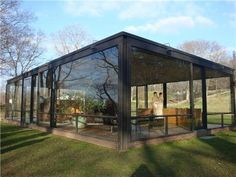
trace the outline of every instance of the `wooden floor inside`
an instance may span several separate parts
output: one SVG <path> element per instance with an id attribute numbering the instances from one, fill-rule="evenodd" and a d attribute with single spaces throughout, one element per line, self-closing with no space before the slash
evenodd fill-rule
<path id="1" fill-rule="evenodd" d="M 76 129 L 73 125 L 69 124 L 59 124 L 56 129 L 78 134 L 83 136 L 92 137 L 100 140 L 104 140 L 114 142 L 118 142 L 118 127 L 115 127 L 111 128 L 111 126 L 102 125 L 98 126 L 87 126 L 83 128 L 79 128 L 77 133 Z M 150 128 L 146 127 L 141 127 L 137 125 L 138 126 L 133 127 L 132 125 L 131 138 L 132 141 L 143 139 L 147 139 L 152 138 L 161 137 L 166 135 L 165 132 L 164 126 Z M 171 124 L 168 124 L 168 135 L 177 135 L 183 133 L 187 133 L 191 131 L 186 128 L 187 127 L 182 127 Z M 49 126 L 46 124 L 42 124 L 39 126 Z"/>
<path id="2" fill-rule="evenodd" d="M 154 138 L 161 137 L 166 135 L 164 127 L 150 128 L 151 129 L 140 127 L 142 128 L 134 129 L 132 131 L 131 137 L 132 141 L 143 139 Z M 176 125 L 174 126 L 170 124 L 169 128 L 168 129 L 168 135 L 179 135 L 177 134 L 192 132 L 184 127 L 176 126 Z"/>

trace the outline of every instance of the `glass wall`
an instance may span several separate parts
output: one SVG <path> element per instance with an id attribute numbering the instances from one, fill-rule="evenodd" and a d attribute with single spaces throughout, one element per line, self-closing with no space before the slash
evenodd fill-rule
<path id="1" fill-rule="evenodd" d="M 232 123 L 232 115 L 230 115 L 231 111 L 231 105 L 230 84 L 230 77 L 220 72 L 215 71 L 207 68 L 206 73 L 206 77 L 208 78 L 206 82 L 207 84 L 207 100 L 208 128 L 211 128 L 220 127 L 222 122 L 222 114 L 220 113 L 224 113 L 223 116 L 223 124 L 226 125 L 231 125 Z"/>
<path id="2" fill-rule="evenodd" d="M 132 129 L 131 136 L 132 140 L 151 138 L 166 135 L 184 133 L 190 131 L 190 117 L 189 91 L 190 69 L 190 63 L 179 60 L 170 59 L 146 50 L 136 48 L 132 48 L 131 67 L 131 131 Z M 164 95 L 163 84 L 167 84 L 167 90 L 164 92 L 167 93 L 167 108 L 164 104 Z M 136 103 L 138 109 L 133 109 L 134 105 L 134 98 L 137 98 Z M 134 89 L 136 86 L 138 89 L 135 95 Z M 146 85 L 148 89 L 144 89 Z"/>
<path id="3" fill-rule="evenodd" d="M 152 108 L 153 104 L 152 105 L 153 101 L 153 96 L 155 92 L 158 94 L 163 92 L 163 84 L 151 84 L 153 85 L 148 85 L 148 108 Z"/>
<path id="4" fill-rule="evenodd" d="M 51 75 L 52 73 L 46 70 L 46 71 L 40 73 L 39 76 L 39 92 L 38 105 L 39 103 L 38 112 L 38 122 L 39 124 L 50 125 L 50 110 L 51 92 L 51 82 L 52 84 Z"/>
<path id="5" fill-rule="evenodd" d="M 202 72 L 201 68 L 197 66 L 193 66 L 193 88 L 194 104 L 195 112 L 194 110 L 195 129 L 198 129 L 203 127 L 202 122 L 202 113 L 203 109 L 202 102 L 202 76 L 201 72 Z"/>
<path id="6" fill-rule="evenodd" d="M 56 111 L 56 116 L 57 126 L 67 129 L 73 129 L 77 128 L 78 133 L 82 134 L 116 141 L 117 137 L 118 90 L 118 50 L 116 46 L 112 48 L 108 49 L 63 65 L 59 66 L 56 71 L 55 78 L 55 84 L 57 92 Z"/>
<path id="7" fill-rule="evenodd" d="M 6 114 L 6 118 L 11 119 L 12 119 L 13 115 L 14 106 L 13 102 L 15 87 L 15 83 L 10 83 L 12 84 L 8 84 L 7 87 L 7 105 L 6 109 L 7 113 Z"/>
<path id="8" fill-rule="evenodd" d="M 25 122 L 25 123 L 29 124 L 30 122 L 30 116 L 31 100 L 31 77 L 28 77 L 24 79 L 24 83 L 23 96 L 23 114 Z"/>
<path id="9" fill-rule="evenodd" d="M 21 109 L 22 93 L 22 80 L 18 80 L 20 81 L 15 82 L 15 88 L 13 92 L 13 98 L 12 96 L 13 104 L 12 102 L 13 106 L 13 113 L 12 111 L 13 116 L 13 120 L 15 120 L 20 121 L 21 119 Z"/>
<path id="10" fill-rule="evenodd" d="M 38 103 L 37 105 L 38 101 L 38 75 L 36 75 L 32 77 L 33 87 L 33 101 L 32 99 L 33 103 L 32 102 L 33 106 L 33 115 L 32 113 L 33 119 L 33 123 L 36 123 L 37 121 L 37 113 Z"/>

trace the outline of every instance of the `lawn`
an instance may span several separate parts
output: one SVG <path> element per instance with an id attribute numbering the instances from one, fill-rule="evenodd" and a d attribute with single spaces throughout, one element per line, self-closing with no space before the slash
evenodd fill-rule
<path id="1" fill-rule="evenodd" d="M 172 177 L 179 176 L 183 177 L 206 176 L 212 177 L 217 176 L 222 177 L 227 176 L 231 177 L 236 176 L 236 131 L 231 131 L 218 133 L 214 139 L 204 140 L 194 138 L 190 140 L 185 140 L 157 145 L 147 145 L 141 148 L 131 149 L 126 152 L 120 153 L 114 150 L 101 147 L 78 141 L 65 138 L 34 130 L 21 128 L 4 123 L 1 123 L 1 176 L 8 177 L 39 177 L 50 177 L 54 176 L 73 177 L 79 176 L 84 177 L 93 177 L 97 176 L 101 177 L 108 176 L 117 177 L 115 176 L 126 177 L 170 176 Z"/>

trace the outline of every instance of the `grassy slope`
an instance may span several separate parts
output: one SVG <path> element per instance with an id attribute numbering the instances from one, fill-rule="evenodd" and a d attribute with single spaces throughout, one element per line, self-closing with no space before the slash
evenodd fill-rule
<path id="1" fill-rule="evenodd" d="M 2 176 L 20 177 L 55 176 L 59 177 L 64 176 L 70 177 L 79 176 L 84 177 L 89 176 L 119 176 L 123 177 L 128 176 L 173 176 L 209 176 L 211 177 L 218 176 L 222 177 L 227 176 L 236 176 L 236 132 L 231 132 L 219 133 L 215 139 L 207 140 L 194 139 L 181 141 L 172 143 L 167 143 L 159 145 L 145 146 L 142 148 L 132 149 L 123 153 L 119 153 L 114 150 L 108 149 L 85 143 L 60 137 L 37 131 L 28 129 L 24 129 L 3 123 L 1 123 L 1 164 Z"/>

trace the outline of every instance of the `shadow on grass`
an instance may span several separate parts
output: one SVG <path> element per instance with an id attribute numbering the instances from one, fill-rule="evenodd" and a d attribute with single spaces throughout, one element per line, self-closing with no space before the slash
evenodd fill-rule
<path id="1" fill-rule="evenodd" d="M 23 129 L 20 127 L 15 126 L 2 123 L 1 124 L 1 154 L 3 154 L 10 151 L 37 143 L 41 142 L 49 138 L 50 137 L 44 137 L 46 136 L 50 133 L 46 132 L 40 132 L 34 131 L 30 129 Z"/>
<path id="2" fill-rule="evenodd" d="M 1 154 L 7 153 L 7 152 L 21 148 L 27 146 L 33 145 L 33 144 L 41 142 L 47 139 L 48 139 L 48 137 L 44 137 L 46 138 L 37 139 L 24 142 L 8 147 L 4 148 L 1 149 Z"/>
<path id="3" fill-rule="evenodd" d="M 148 168 L 144 171 L 142 171 L 143 176 L 164 176 L 169 176 L 173 177 L 176 176 L 175 172 L 170 168 L 168 166 L 168 162 L 165 161 L 165 160 L 158 158 L 157 153 L 157 152 L 161 153 L 158 151 L 155 151 L 155 148 L 154 148 L 147 144 L 144 144 L 143 150 L 144 154 L 143 152 L 144 157 L 147 161 L 150 166 L 150 168 L 154 169 L 154 175 L 152 175 L 148 169 Z M 138 168 L 136 171 L 137 173 L 137 171 L 141 172 Z M 161 155 L 159 157 L 163 156 L 163 154 L 159 154 Z M 144 168 L 143 166 L 142 168 Z"/>
<path id="4" fill-rule="evenodd" d="M 236 165 L 236 143 L 233 143 L 224 139 L 217 137 L 216 138 L 207 140 L 204 140 L 200 139 L 200 141 L 205 143 L 205 144 L 209 145 L 217 151 L 223 158 L 229 162 L 235 163 Z M 229 135 L 229 137 L 236 137 L 233 135 Z"/>
<path id="5" fill-rule="evenodd" d="M 134 172 L 133 176 L 149 176 L 153 173 L 156 176 L 169 176 L 173 177 L 182 175 L 184 174 L 188 176 L 194 171 L 196 175 L 208 176 L 210 172 L 213 177 L 218 175 L 207 170 L 203 171 L 205 163 L 202 160 L 206 158 L 212 159 L 216 161 L 220 157 L 226 161 L 232 163 L 236 164 L 236 150 L 235 152 L 236 147 L 235 134 L 228 134 L 223 134 L 213 139 L 205 140 L 200 139 L 196 140 L 202 143 L 202 142 L 210 146 L 216 150 L 209 153 L 210 148 L 207 152 L 201 148 L 206 147 L 196 142 L 196 148 L 194 142 L 193 146 L 190 142 L 187 146 L 177 144 L 173 142 L 167 143 L 161 147 L 161 146 L 157 147 L 148 145 L 149 144 L 144 144 L 143 151 L 143 155 L 147 162 L 146 166 L 142 165 Z M 202 158 L 198 156 L 202 156 Z M 211 169 L 211 167 L 208 168 Z"/>
<path id="6" fill-rule="evenodd" d="M 19 126 L 11 125 L 1 122 L 0 121 L 1 129 L 1 133 L 6 133 L 15 131 L 22 130 Z"/>
<path id="7" fill-rule="evenodd" d="M 27 135 L 24 134 L 24 132 L 22 132 L 23 135 L 20 134 L 22 133 L 18 133 L 18 134 L 16 133 L 14 138 L 6 139 L 8 140 L 3 139 L 1 143 L 1 147 L 7 146 L 11 146 L 10 145 L 18 143 L 18 142 L 30 140 L 36 138 L 43 137 L 41 136 L 46 136 L 50 133 L 45 132 L 33 134 Z M 30 133 L 32 133 L 31 131 Z M 20 137 L 17 137 L 18 136 Z"/>
<path id="8" fill-rule="evenodd" d="M 1 138 L 7 138 L 11 136 L 16 136 L 14 135 L 27 132 L 31 132 L 34 130 L 28 129 L 25 130 L 24 128 L 23 130 L 21 129 L 19 130 L 17 130 L 9 132 L 5 132 L 3 133 L 2 131 L 1 136 Z"/>
<path id="9" fill-rule="evenodd" d="M 141 164 L 137 170 L 136 168 L 136 171 L 129 177 L 155 177 L 150 171 L 146 165 L 142 164 Z"/>

